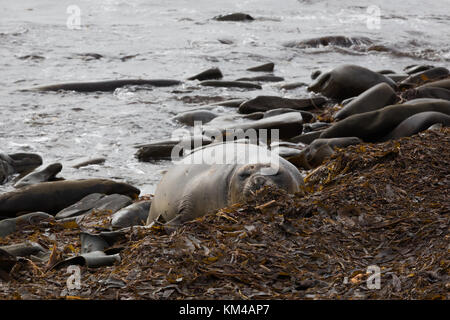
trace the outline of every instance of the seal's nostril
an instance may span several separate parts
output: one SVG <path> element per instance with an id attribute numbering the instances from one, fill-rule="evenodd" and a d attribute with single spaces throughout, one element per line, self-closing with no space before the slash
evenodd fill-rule
<path id="1" fill-rule="evenodd" d="M 266 181 L 267 180 L 263 177 L 258 176 L 254 178 L 254 183 L 257 188 L 260 188 L 265 185 Z"/>

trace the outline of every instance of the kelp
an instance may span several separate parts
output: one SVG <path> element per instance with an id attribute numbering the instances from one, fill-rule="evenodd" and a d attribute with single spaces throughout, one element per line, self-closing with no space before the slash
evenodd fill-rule
<path id="1" fill-rule="evenodd" d="M 189 222 L 172 232 L 159 223 L 149 227 L 131 227 L 119 233 L 108 234 L 110 213 L 99 212 L 78 223 L 52 222 L 46 225 L 24 225 L 21 230 L 0 239 L 0 247 L 31 240 L 51 252 L 48 261 L 18 258 L 0 250 L 0 298 L 5 299 L 447 299 L 449 286 L 449 225 L 450 129 L 444 128 L 439 131 L 428 130 L 414 136 L 384 143 L 355 145 L 340 149 L 327 161 L 306 176 L 304 190 L 297 194 L 287 194 L 281 190 L 266 188 L 257 193 L 251 201 L 231 206 Z M 71 273 L 66 268 L 51 268 L 60 262 L 83 253 L 80 237 L 84 231 L 106 240 L 100 250 L 108 255 L 119 254 L 121 259 L 112 265 L 96 268 L 80 265 L 80 289 L 69 289 L 66 284 Z M 378 274 L 372 271 L 379 270 L 379 285 L 375 280 Z"/>

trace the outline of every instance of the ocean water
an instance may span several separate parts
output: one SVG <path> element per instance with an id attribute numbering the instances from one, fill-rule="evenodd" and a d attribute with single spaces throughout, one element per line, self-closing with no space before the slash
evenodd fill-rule
<path id="1" fill-rule="evenodd" d="M 147 89 L 131 88 L 119 89 L 112 93 L 89 93 L 61 92 L 45 93 L 20 91 L 34 86 L 65 82 L 136 78 L 183 80 L 210 67 L 219 67 L 227 80 L 252 75 L 245 69 L 270 61 L 275 63 L 274 74 L 285 78 L 287 82 L 303 81 L 309 83 L 311 71 L 329 69 L 344 63 L 354 63 L 374 70 L 392 69 L 400 73 L 405 66 L 413 64 L 428 64 L 450 67 L 450 0 L 430 1 L 349 1 L 291 0 L 275 1 L 261 0 L 197 1 L 177 0 L 70 0 L 26 0 L 14 1 L 0 0 L 0 150 L 7 153 L 32 152 L 42 155 L 45 165 L 55 162 L 64 164 L 60 176 L 67 179 L 90 178 L 108 178 L 130 183 L 140 188 L 143 194 L 153 192 L 161 176 L 160 171 L 171 165 L 170 161 L 143 163 L 136 160 L 134 145 L 169 137 L 181 125 L 170 120 L 177 113 L 223 99 L 249 98 L 264 94 L 291 97 L 309 97 L 304 87 L 289 91 L 280 90 L 277 83 L 265 83 L 262 90 L 248 90 L 199 87 L 197 81 L 187 81 L 176 87 Z M 301 48 L 287 47 L 284 43 L 329 35 L 340 35 L 352 37 L 366 37 L 387 50 L 368 50 L 369 46 Z M 210 19 L 216 15 L 244 11 L 256 19 L 251 22 L 221 22 Z M 71 165 L 95 157 L 106 157 L 106 164 L 74 169 Z M 0 186 L 0 192 L 12 190 L 12 181 Z M 217 112 L 232 113 L 236 110 L 221 107 Z M 99 54 L 102 58 L 92 59 L 88 54 Z"/>

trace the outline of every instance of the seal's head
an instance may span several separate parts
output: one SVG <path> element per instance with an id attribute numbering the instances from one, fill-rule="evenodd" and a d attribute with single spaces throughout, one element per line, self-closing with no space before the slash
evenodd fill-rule
<path id="1" fill-rule="evenodd" d="M 254 196 L 257 191 L 267 186 L 274 186 L 283 189 L 289 193 L 293 193 L 299 191 L 299 187 L 291 173 L 282 166 L 275 166 L 268 163 L 265 164 L 261 163 L 256 163 L 254 164 L 247 164 L 237 169 L 232 176 L 229 185 L 229 198 L 232 204 L 248 200 Z"/>

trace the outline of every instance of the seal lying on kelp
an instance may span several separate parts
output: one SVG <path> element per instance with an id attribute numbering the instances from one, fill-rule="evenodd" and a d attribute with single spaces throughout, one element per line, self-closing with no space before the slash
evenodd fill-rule
<path id="1" fill-rule="evenodd" d="M 198 149 L 183 159 L 173 167 L 167 171 L 158 185 L 152 203 L 147 223 L 147 225 L 160 218 L 172 225 L 177 225 L 203 215 L 207 213 L 247 199 L 258 190 L 265 186 L 277 186 L 291 193 L 299 191 L 299 186 L 303 185 L 303 180 L 301 174 L 295 166 L 264 147 L 251 144 L 229 142 L 209 146 Z"/>

